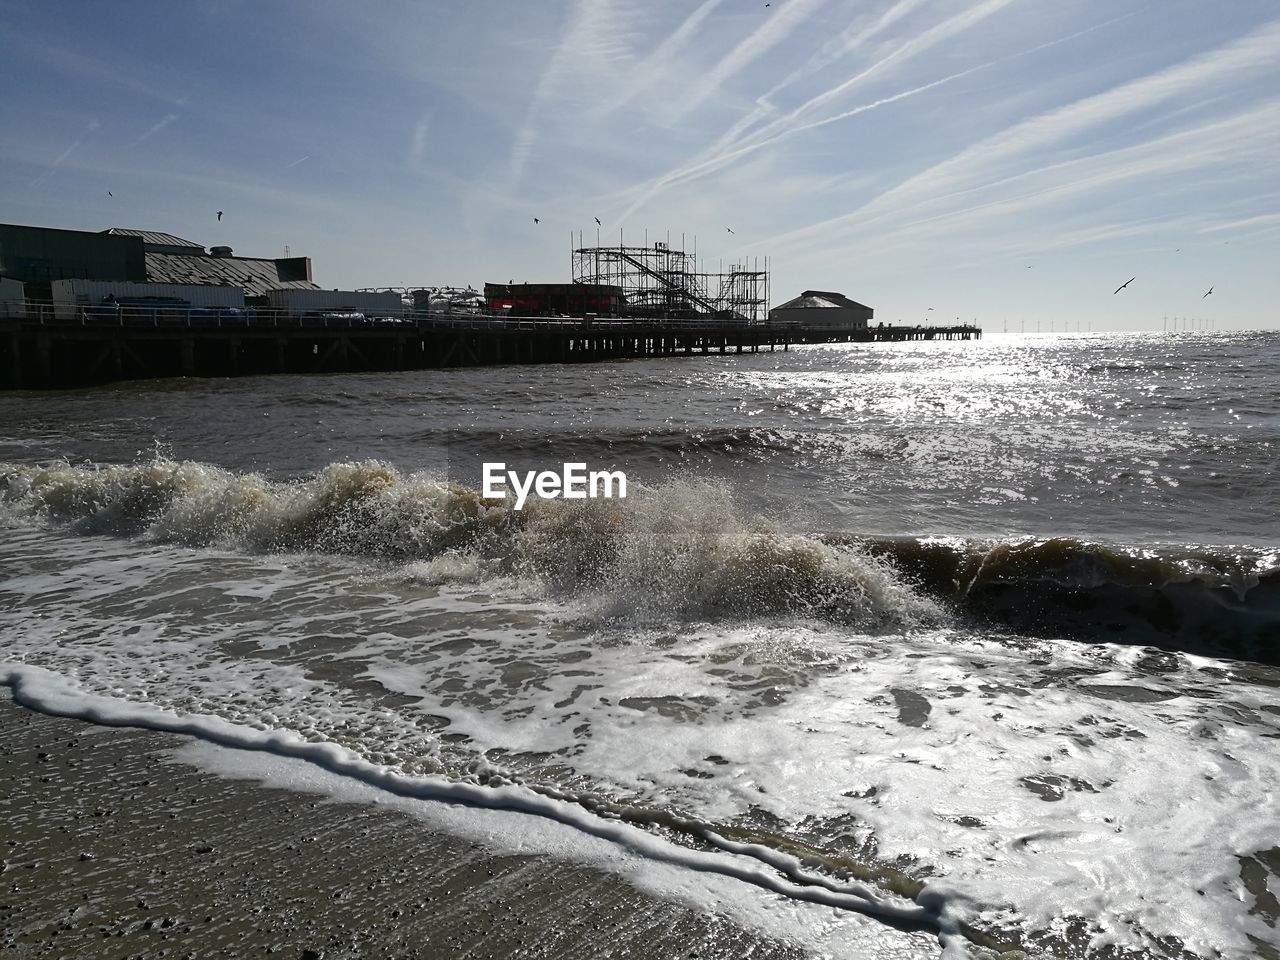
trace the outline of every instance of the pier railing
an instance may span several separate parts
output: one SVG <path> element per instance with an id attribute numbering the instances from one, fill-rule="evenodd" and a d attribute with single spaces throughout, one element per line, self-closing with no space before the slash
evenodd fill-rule
<path id="1" fill-rule="evenodd" d="M 556 330 L 594 328 L 620 329 L 631 328 L 672 330 L 749 329 L 766 326 L 772 329 L 795 328 L 796 322 L 778 323 L 727 318 L 690 318 L 587 316 L 518 316 L 465 313 L 402 312 L 377 314 L 338 310 L 298 314 L 267 308 L 208 308 L 119 304 L 75 305 L 0 302 L 0 318 L 42 325 L 88 325 L 214 328 L 266 327 L 295 329 L 313 327 L 337 329 L 356 329 L 381 326 L 412 325 L 435 328 L 489 330 Z"/>

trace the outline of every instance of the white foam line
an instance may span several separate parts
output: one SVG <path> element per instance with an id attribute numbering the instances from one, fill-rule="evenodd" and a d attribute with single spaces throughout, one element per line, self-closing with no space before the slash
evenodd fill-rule
<path id="1" fill-rule="evenodd" d="M 234 749 L 261 751 L 310 762 L 325 770 L 402 797 L 529 814 L 570 826 L 588 835 L 614 843 L 645 859 L 732 878 L 784 897 L 876 917 L 903 931 L 929 931 L 937 936 L 947 960 L 968 956 L 952 896 L 937 890 L 923 889 L 912 907 L 889 902 L 863 884 L 850 883 L 838 887 L 819 877 L 811 884 L 792 883 L 758 867 L 682 847 L 653 836 L 638 827 L 597 817 L 577 807 L 516 785 L 484 786 L 425 777 L 409 777 L 372 763 L 336 744 L 311 742 L 290 731 L 264 731 L 208 716 L 186 716 L 152 706 L 117 700 L 76 690 L 60 674 L 25 664 L 0 664 L 0 684 L 11 687 L 15 702 L 46 715 L 83 720 L 105 726 L 130 727 L 186 735 Z M 795 859 L 760 845 L 734 843 L 704 831 L 704 835 L 727 852 L 773 866 L 792 877 L 806 877 Z"/>

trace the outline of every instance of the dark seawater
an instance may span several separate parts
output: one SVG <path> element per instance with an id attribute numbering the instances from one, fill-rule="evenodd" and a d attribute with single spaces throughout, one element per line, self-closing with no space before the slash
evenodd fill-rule
<path id="1" fill-rule="evenodd" d="M 405 775 L 522 787 L 595 817 L 602 809 L 673 842 L 731 857 L 708 833 L 801 859 L 825 877 L 864 880 L 886 896 L 962 919 L 969 951 L 1023 944 L 1070 956 L 1106 948 L 1123 955 L 1251 955 L 1276 943 L 1280 762 L 1280 334 L 996 336 L 977 342 L 817 346 L 755 355 L 387 374 L 133 383 L 75 392 L 0 395 L 0 661 L 45 669 L 74 691 L 331 742 Z M 626 501 L 536 502 L 519 513 L 478 497 L 483 461 L 552 469 L 569 460 L 628 473 Z M 841 956 L 837 934 L 805 944 Z"/>

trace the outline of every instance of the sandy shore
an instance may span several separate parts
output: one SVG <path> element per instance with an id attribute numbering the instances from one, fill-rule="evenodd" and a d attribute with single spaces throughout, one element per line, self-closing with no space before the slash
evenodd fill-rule
<path id="1" fill-rule="evenodd" d="M 724 919 L 644 894 L 614 875 L 541 856 L 495 856 L 476 844 L 432 831 L 410 815 L 365 804 L 321 801 L 314 796 L 210 775 L 171 758 L 186 737 L 108 728 L 40 715 L 16 706 L 0 688 L 0 821 L 5 827 L 0 858 L 0 956 L 9 957 L 125 958 L 282 956 L 287 958 L 602 957 L 799 958 L 804 952 L 737 927 Z"/>

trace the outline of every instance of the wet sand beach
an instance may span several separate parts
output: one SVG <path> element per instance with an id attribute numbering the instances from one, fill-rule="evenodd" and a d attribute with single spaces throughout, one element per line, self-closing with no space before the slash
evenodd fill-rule
<path id="1" fill-rule="evenodd" d="M 474 843 L 434 832 L 407 814 L 357 803 L 325 802 L 314 796 L 209 775 L 173 758 L 174 750 L 189 738 L 92 725 L 33 713 L 15 705 L 4 690 L 0 705 L 0 762 L 5 789 L 0 794 L 0 821 L 5 824 L 0 912 L 0 950 L 5 956 L 86 958 L 279 956 L 288 958 L 739 957 L 779 960 L 804 956 L 800 950 L 740 929 L 730 922 L 643 894 L 616 876 L 538 856 L 495 856 Z"/>

